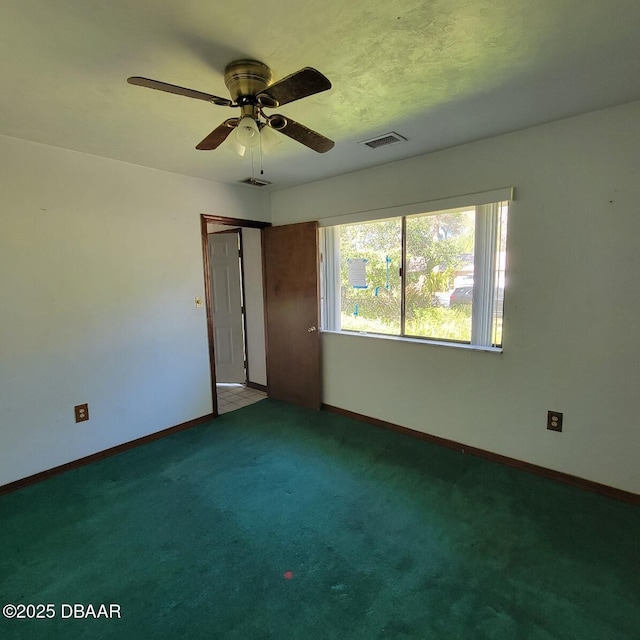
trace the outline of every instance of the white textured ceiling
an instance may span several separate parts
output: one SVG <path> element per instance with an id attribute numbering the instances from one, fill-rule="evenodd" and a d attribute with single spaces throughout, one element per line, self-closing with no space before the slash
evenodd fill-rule
<path id="1" fill-rule="evenodd" d="M 265 0 L 253 3 L 223 3 L 213 0 L 2 0 L 0 7 L 0 134 L 16 137 L 216 181 L 233 183 L 252 174 L 251 159 L 237 157 L 225 143 L 216 151 L 195 151 L 195 145 L 224 119 L 236 114 L 227 108 L 126 84 L 126 77 L 139 75 L 227 97 L 222 70 L 233 59 L 251 57 L 269 64 L 276 80 L 307 65 L 321 70 L 334 84 L 330 91 L 281 107 L 279 111 L 337 141 L 333 151 L 320 155 L 286 138 L 264 162 L 265 178 L 282 188 L 459 144 L 604 107 L 640 99 L 640 0 Z M 373 150 L 356 143 L 394 130 L 409 139 L 407 143 Z"/>

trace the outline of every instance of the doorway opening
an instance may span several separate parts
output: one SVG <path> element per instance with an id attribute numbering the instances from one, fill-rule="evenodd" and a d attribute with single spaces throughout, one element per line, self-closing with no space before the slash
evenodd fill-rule
<path id="1" fill-rule="evenodd" d="M 262 229 L 272 225 L 263 222 L 201 214 L 201 228 L 206 306 L 213 410 L 214 415 L 221 413 L 221 403 L 225 406 L 224 411 L 239 407 L 228 403 L 231 388 L 237 397 L 231 398 L 241 406 L 250 397 L 260 399 L 248 391 L 266 392 L 266 351 L 264 335 L 264 316 L 262 282 Z"/>
<path id="2" fill-rule="evenodd" d="M 220 415 L 249 405 L 259 401 L 267 397 L 267 392 L 250 387 L 245 384 L 223 383 L 217 383 L 217 392 L 218 414 Z"/>

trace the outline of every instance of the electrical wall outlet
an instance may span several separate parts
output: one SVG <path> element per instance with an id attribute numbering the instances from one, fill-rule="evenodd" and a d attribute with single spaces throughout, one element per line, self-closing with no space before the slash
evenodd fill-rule
<path id="1" fill-rule="evenodd" d="M 90 420 L 89 419 L 89 415 L 88 404 L 83 404 L 74 406 L 75 415 L 75 419 L 76 423 Z"/>
<path id="2" fill-rule="evenodd" d="M 563 413 L 555 411 L 548 411 L 547 422 L 547 429 L 559 432 L 562 432 Z"/>

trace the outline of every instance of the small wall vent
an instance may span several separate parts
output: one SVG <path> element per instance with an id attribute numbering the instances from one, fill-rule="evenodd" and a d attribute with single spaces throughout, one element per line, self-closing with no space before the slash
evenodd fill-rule
<path id="1" fill-rule="evenodd" d="M 249 185 L 254 186 L 261 187 L 266 186 L 272 184 L 271 182 L 264 180 L 258 179 L 253 177 L 249 177 L 238 182 Z"/>
<path id="2" fill-rule="evenodd" d="M 373 139 L 363 141 L 359 143 L 367 146 L 374 149 L 381 147 L 399 143 L 401 142 L 405 142 L 408 140 L 406 138 L 400 135 L 395 132 L 390 132 L 388 133 Z"/>

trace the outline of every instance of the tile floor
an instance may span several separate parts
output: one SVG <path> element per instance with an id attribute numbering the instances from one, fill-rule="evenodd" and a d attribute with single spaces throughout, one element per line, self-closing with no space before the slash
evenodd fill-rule
<path id="1" fill-rule="evenodd" d="M 254 403 L 267 397 L 265 392 L 250 388 L 242 384 L 226 383 L 217 383 L 218 413 L 223 414 Z"/>

